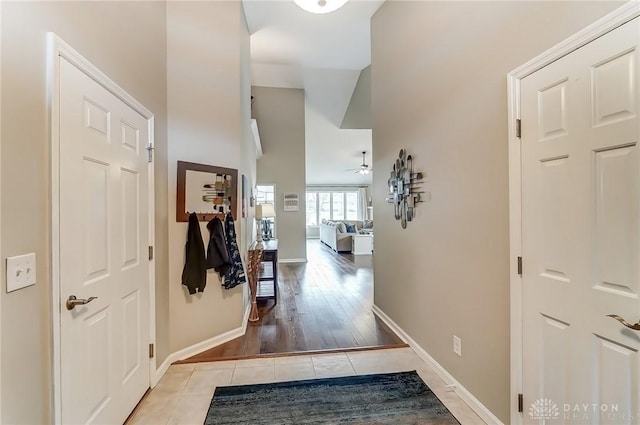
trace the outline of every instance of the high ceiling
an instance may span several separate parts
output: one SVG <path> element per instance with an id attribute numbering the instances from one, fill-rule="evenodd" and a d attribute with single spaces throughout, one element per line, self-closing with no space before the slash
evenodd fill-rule
<path id="1" fill-rule="evenodd" d="M 370 19 L 385 0 L 351 0 L 339 10 L 328 14 L 318 15 L 301 10 L 292 0 L 242 0 L 251 37 L 251 56 L 253 80 L 253 85 L 277 87 L 304 88 L 306 93 L 307 125 L 306 149 L 307 153 L 307 184 L 369 184 L 372 178 L 343 171 L 348 168 L 357 168 L 362 161 L 361 151 L 367 151 L 367 162 L 371 164 L 371 130 L 343 130 L 339 128 L 361 70 L 370 64 Z"/>
<path id="2" fill-rule="evenodd" d="M 370 34 L 369 27 L 370 19 L 384 0 L 351 0 L 338 10 L 332 13 L 320 15 L 307 12 L 301 9 L 291 0 L 242 0 L 251 37 L 251 55 L 253 63 L 267 64 L 291 65 L 306 68 L 322 68 L 360 70 L 370 64 Z"/>

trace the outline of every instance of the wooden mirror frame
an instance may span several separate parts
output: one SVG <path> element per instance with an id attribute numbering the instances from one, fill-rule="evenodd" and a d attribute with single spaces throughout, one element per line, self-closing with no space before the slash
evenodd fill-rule
<path id="1" fill-rule="evenodd" d="M 177 188 L 176 211 L 176 222 L 188 222 L 190 212 L 186 208 L 186 172 L 190 170 L 214 174 L 227 175 L 231 176 L 231 209 L 234 219 L 237 219 L 237 201 L 238 173 L 237 169 L 228 168 L 208 165 L 181 161 L 177 161 Z M 221 219 L 224 219 L 224 213 L 194 211 L 197 213 L 199 221 L 208 221 L 217 216 Z"/>

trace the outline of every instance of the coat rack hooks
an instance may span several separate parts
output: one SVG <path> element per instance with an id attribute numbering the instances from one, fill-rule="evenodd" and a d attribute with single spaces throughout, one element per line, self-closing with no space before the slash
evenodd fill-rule
<path id="1" fill-rule="evenodd" d="M 225 216 L 225 212 L 213 212 L 211 213 L 206 213 L 202 214 L 196 213 L 197 216 L 202 218 L 198 220 L 201 221 L 208 221 L 206 216 L 210 216 L 209 220 L 212 219 L 217 216 L 221 218 L 222 220 Z M 186 211 L 187 216 L 191 214 L 191 212 L 190 211 Z"/>

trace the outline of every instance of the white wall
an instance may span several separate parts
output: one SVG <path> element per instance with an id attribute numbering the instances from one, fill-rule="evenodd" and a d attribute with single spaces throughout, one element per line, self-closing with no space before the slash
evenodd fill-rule
<path id="1" fill-rule="evenodd" d="M 371 129 L 344 129 L 340 128 L 360 74 L 360 70 L 313 69 L 305 72 L 305 133 L 306 155 L 306 184 L 344 184 L 367 185 L 371 183 L 371 176 L 363 176 L 345 170 L 359 167 L 362 162 L 362 151 L 367 151 L 367 162 L 371 165 Z"/>
<path id="2" fill-rule="evenodd" d="M 371 66 L 369 65 L 361 71 L 357 83 L 350 100 L 349 105 L 342 122 L 341 128 L 350 129 L 371 129 Z"/>
<path id="3" fill-rule="evenodd" d="M 250 156 L 247 151 L 249 136 L 248 36 L 241 3 L 230 1 L 210 2 L 167 2 L 167 78 L 169 163 L 168 222 L 169 249 L 170 345 L 173 352 L 204 341 L 241 326 L 245 296 L 244 284 L 228 291 L 222 288 L 217 274 L 212 270 L 208 272 L 207 286 L 204 292 L 192 295 L 181 284 L 187 228 L 187 223 L 175 222 L 176 182 L 176 165 L 179 160 L 238 169 L 238 201 L 241 195 L 241 174 L 254 177 Z M 239 244 L 243 241 L 246 223 L 242 220 L 239 201 L 238 212 L 234 215 Z M 207 222 L 200 222 L 203 238 L 208 241 Z"/>
<path id="4" fill-rule="evenodd" d="M 375 216 L 375 303 L 399 325 L 468 390 L 505 423 L 509 423 L 509 406 L 516 396 L 509 393 L 509 291 L 507 109 L 506 76 L 508 72 L 619 6 L 617 2 L 454 2 L 432 1 L 428 2 L 386 2 L 372 19 L 372 105 L 374 164 L 373 185 Z M 414 158 L 414 168 L 426 173 L 425 187 L 432 199 L 418 206 L 415 219 L 404 231 L 393 217 L 392 204 L 386 204 L 388 174 L 400 148 L 406 148 Z M 462 338 L 462 358 L 452 353 L 453 334 Z"/>

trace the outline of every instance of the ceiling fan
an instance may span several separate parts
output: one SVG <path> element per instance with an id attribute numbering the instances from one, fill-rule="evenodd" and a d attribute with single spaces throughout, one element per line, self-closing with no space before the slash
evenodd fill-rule
<path id="1" fill-rule="evenodd" d="M 362 151 L 362 154 L 363 158 L 362 163 L 359 168 L 355 169 L 348 169 L 344 171 L 353 171 L 358 174 L 364 175 L 368 175 L 369 174 L 373 171 L 366 163 L 365 159 L 366 151 Z"/>

